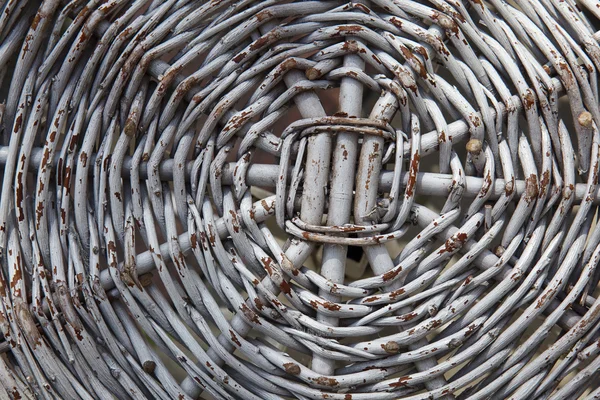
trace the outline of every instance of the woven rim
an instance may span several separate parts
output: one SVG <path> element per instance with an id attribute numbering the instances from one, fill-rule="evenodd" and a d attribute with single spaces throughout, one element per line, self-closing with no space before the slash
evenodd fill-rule
<path id="1" fill-rule="evenodd" d="M 373 1 L 93 0 L 7 0 L 0 15 L 1 142 L 0 253 L 1 398 L 124 399 L 128 398 L 307 399 L 567 399 L 600 397 L 599 300 L 600 228 L 597 224 L 599 132 L 600 7 L 595 0 Z"/>

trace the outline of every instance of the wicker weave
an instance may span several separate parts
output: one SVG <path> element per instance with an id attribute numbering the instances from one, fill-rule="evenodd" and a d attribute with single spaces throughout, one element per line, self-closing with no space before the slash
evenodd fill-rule
<path id="1" fill-rule="evenodd" d="M 381 399 L 600 399 L 600 280 L 599 136 L 600 3 L 596 0 L 375 0 L 356 2 L 263 0 L 3 0 L 0 22 L 1 135 L 0 140 L 0 330 L 0 399 Z"/>

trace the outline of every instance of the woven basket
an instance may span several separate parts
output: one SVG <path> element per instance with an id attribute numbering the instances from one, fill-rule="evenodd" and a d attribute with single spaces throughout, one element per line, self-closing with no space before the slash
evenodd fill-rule
<path id="1" fill-rule="evenodd" d="M 373 0 L 361 2 L 265 0 L 3 0 L 0 18 L 0 123 L 0 330 L 0 399 L 445 399 L 600 399 L 600 238 L 599 135 L 600 3 L 596 0 Z"/>

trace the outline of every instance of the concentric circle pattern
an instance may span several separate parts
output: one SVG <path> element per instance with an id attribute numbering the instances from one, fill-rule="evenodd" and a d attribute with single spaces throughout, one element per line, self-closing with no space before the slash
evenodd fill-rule
<path id="1" fill-rule="evenodd" d="M 0 18 L 0 191 L 0 399 L 433 399 L 600 399 L 600 235 L 599 136 L 600 3 L 596 0 L 363 0 L 357 2 L 266 0 L 3 0 Z"/>

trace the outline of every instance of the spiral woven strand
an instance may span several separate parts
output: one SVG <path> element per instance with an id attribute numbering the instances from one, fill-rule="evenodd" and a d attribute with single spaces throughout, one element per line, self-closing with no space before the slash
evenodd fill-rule
<path id="1" fill-rule="evenodd" d="M 0 16 L 0 182 L 0 399 L 423 399 L 600 399 L 600 313 L 599 136 L 600 3 L 596 0 L 374 0 L 358 2 L 282 0 L 3 0 Z"/>

